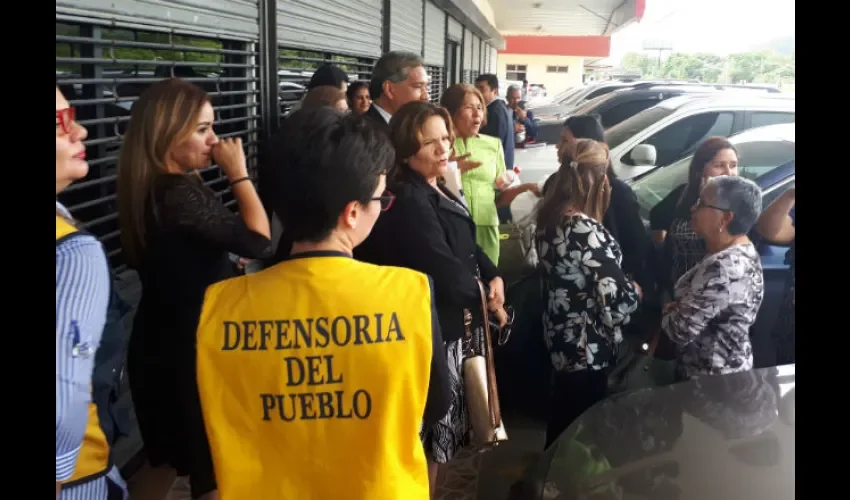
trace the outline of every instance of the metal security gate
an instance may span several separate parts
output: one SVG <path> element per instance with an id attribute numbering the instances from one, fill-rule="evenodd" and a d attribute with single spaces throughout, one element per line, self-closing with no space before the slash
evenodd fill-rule
<path id="1" fill-rule="evenodd" d="M 57 13 L 56 34 L 56 73 L 58 85 L 77 112 L 79 122 L 88 129 L 89 135 L 86 144 L 90 172 L 86 178 L 71 185 L 58 197 L 88 231 L 99 237 L 116 272 L 126 270 L 121 253 L 116 198 L 117 158 L 133 104 L 148 86 L 166 77 L 177 76 L 197 84 L 206 90 L 212 99 L 216 115 L 215 129 L 220 137 L 241 137 L 246 148 L 249 171 L 255 171 L 258 156 L 259 82 L 257 71 L 256 40 L 198 34 L 182 29 L 90 18 L 85 19 Z M 200 171 L 205 183 L 215 191 L 226 205 L 236 209 L 226 178 L 217 166 Z"/>
<path id="2" fill-rule="evenodd" d="M 465 29 L 464 31 L 463 44 L 463 55 L 462 59 L 463 75 L 463 82 L 473 84 L 474 82 L 472 75 L 473 66 L 472 65 L 472 42 L 473 36 L 471 32 Z"/>
<path id="3" fill-rule="evenodd" d="M 390 50 L 401 50 L 421 54 L 423 46 L 423 0 L 395 0 L 391 3 L 390 16 Z"/>
<path id="4" fill-rule="evenodd" d="M 279 100 L 281 112 L 281 117 L 285 115 L 297 101 L 301 99 L 306 91 L 306 85 L 317 68 L 324 64 L 334 64 L 347 72 L 350 82 L 361 81 L 369 82 L 371 75 L 371 71 L 377 59 L 372 57 L 359 57 L 323 52 L 314 52 L 290 48 L 280 47 L 278 56 L 279 64 L 278 72 L 279 88 Z"/>
<path id="5" fill-rule="evenodd" d="M 381 54 L 381 47 L 383 23 L 382 0 L 277 0 L 278 45 L 307 50 L 378 58 Z"/>
<path id="6" fill-rule="evenodd" d="M 442 66 L 438 67 L 434 66 L 428 66 L 426 67 L 430 81 L 429 88 L 429 93 L 430 101 L 434 103 L 438 103 L 446 87 L 445 72 Z"/>
<path id="7" fill-rule="evenodd" d="M 481 42 L 480 38 L 474 35 L 471 35 L 471 55 L 470 59 L 471 75 L 471 81 L 474 82 L 477 77 L 481 74 Z"/>

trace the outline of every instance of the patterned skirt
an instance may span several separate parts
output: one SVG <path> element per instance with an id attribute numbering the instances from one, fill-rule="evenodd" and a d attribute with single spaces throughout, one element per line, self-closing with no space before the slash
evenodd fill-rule
<path id="1" fill-rule="evenodd" d="M 424 429 L 420 435 L 427 455 L 436 462 L 442 464 L 449 462 L 456 453 L 470 444 L 471 428 L 465 394 L 463 378 L 463 362 L 465 355 L 463 348 L 463 339 L 444 343 L 446 355 L 448 359 L 449 377 L 452 396 L 448 413 L 430 429 Z M 483 328 L 477 328 L 473 336 L 473 347 L 477 349 L 483 337 Z"/>

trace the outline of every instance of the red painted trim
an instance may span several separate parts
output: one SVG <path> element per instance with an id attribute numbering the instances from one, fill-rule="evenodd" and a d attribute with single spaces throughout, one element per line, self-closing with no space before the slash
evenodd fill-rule
<path id="1" fill-rule="evenodd" d="M 638 20 L 642 20 L 645 12 L 646 4 L 646 0 L 636 0 L 635 7 L 635 16 Z"/>
<path id="2" fill-rule="evenodd" d="M 596 57 L 608 57 L 610 53 L 610 36 L 504 36 L 505 42 L 505 49 L 497 51 L 501 54 L 555 55 L 560 56 Z"/>

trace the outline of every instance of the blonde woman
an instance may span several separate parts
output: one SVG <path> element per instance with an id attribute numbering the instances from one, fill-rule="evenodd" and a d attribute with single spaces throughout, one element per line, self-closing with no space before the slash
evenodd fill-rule
<path id="1" fill-rule="evenodd" d="M 642 291 L 636 283 L 628 279 L 621 268 L 622 252 L 619 245 L 602 222 L 610 201 L 611 189 L 606 173 L 609 162 L 609 153 L 606 144 L 588 139 L 580 139 L 562 155 L 560 167 L 538 210 L 536 239 L 538 255 L 546 277 L 547 299 L 543 317 L 544 337 L 555 373 L 551 410 L 546 436 L 547 447 L 582 413 L 607 395 L 607 378 L 605 369 L 616 359 L 616 347 L 622 340 L 622 327 L 628 323 L 642 296 Z"/>
<path id="2" fill-rule="evenodd" d="M 252 259 L 270 256 L 269 221 L 248 174 L 241 139 L 219 139 L 213 130 L 215 115 L 208 96 L 199 86 L 173 77 L 149 87 L 134 105 L 119 160 L 118 195 L 122 246 L 128 265 L 138 271 L 144 289 L 133 325 L 128 354 L 128 369 L 134 405 L 150 466 L 171 466 L 179 476 L 189 475 L 193 498 L 215 498 L 216 485 L 195 382 L 195 331 L 206 287 L 236 274 L 228 253 Z M 239 208 L 238 215 L 225 207 L 197 173 L 210 166 L 213 160 L 221 167 Z"/>
<path id="3" fill-rule="evenodd" d="M 104 435 L 98 428 L 99 422 L 90 418 L 93 408 L 91 386 L 96 351 L 100 343 L 106 320 L 110 289 L 109 266 L 102 246 L 95 237 L 80 230 L 65 207 L 56 200 L 56 498 L 66 500 L 110 500 L 123 498 L 126 494 L 124 483 L 117 468 L 98 458 L 100 450 L 109 447 Z M 84 142 L 88 131 L 75 120 L 75 110 L 57 87 L 56 95 L 56 196 L 73 182 L 86 176 L 88 172 Z"/>

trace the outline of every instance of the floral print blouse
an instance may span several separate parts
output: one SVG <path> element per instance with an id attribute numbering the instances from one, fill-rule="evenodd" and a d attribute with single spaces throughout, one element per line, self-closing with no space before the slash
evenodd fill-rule
<path id="1" fill-rule="evenodd" d="M 680 346 L 679 370 L 681 374 L 690 377 L 703 374 L 707 375 L 739 372 L 751 369 L 753 365 L 753 357 L 749 331 L 755 320 L 764 296 L 764 280 L 760 257 L 752 243 L 733 245 L 719 252 L 709 255 L 682 276 L 676 284 L 674 295 L 677 305 L 665 314 L 662 320 L 662 328 L 673 341 Z"/>
<path id="2" fill-rule="evenodd" d="M 604 369 L 616 359 L 616 347 L 622 340 L 621 327 L 628 323 L 631 315 L 638 307 L 639 297 L 636 288 L 620 268 L 622 253 L 618 244 L 603 225 L 589 216 L 580 213 L 566 216 L 556 229 L 538 229 L 536 236 L 538 255 L 545 274 L 547 303 L 544 308 L 543 323 L 545 340 L 555 370 L 561 372 Z"/>

